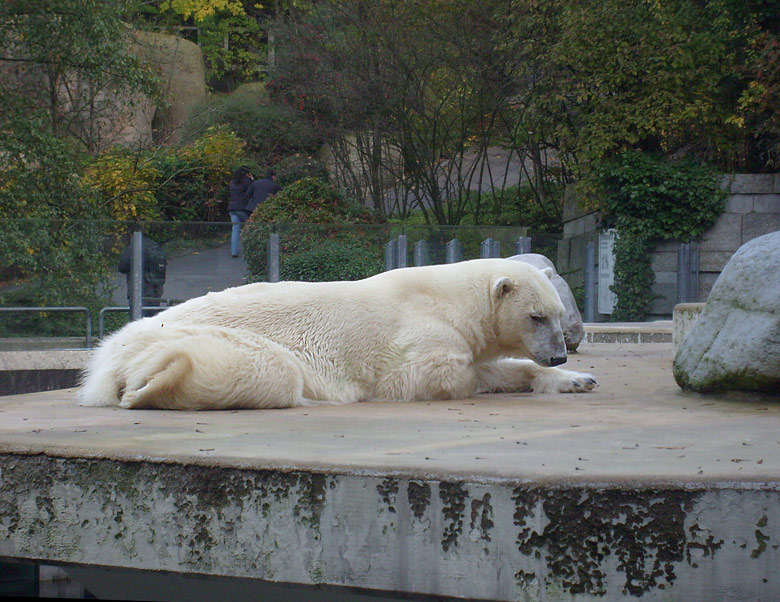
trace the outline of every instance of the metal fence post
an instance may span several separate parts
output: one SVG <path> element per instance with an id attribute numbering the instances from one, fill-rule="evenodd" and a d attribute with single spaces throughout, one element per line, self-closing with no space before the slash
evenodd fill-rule
<path id="1" fill-rule="evenodd" d="M 415 243 L 414 248 L 414 265 L 417 267 L 422 266 L 429 265 L 429 254 L 428 243 L 424 240 L 420 240 Z"/>
<path id="2" fill-rule="evenodd" d="M 385 270 L 388 271 L 396 269 L 397 265 L 398 249 L 398 243 L 397 239 L 391 239 L 385 246 Z"/>
<path id="3" fill-rule="evenodd" d="M 526 254 L 531 253 L 531 237 L 526 236 L 522 236 L 518 238 L 515 244 L 515 254 Z"/>
<path id="4" fill-rule="evenodd" d="M 677 255 L 677 295 L 676 299 L 677 303 L 684 303 L 689 301 L 690 281 L 691 266 L 690 247 L 689 243 L 681 243 L 678 248 Z"/>
<path id="5" fill-rule="evenodd" d="M 407 237 L 404 233 L 398 236 L 397 253 L 397 262 L 396 264 L 398 268 L 403 268 L 407 267 Z"/>
<path id="6" fill-rule="evenodd" d="M 130 320 L 134 321 L 142 318 L 143 292 L 143 233 L 139 224 L 136 224 L 132 235 L 131 246 L 131 273 L 129 297 L 130 307 Z"/>
<path id="7" fill-rule="evenodd" d="M 584 275 L 584 321 L 590 323 L 595 322 L 596 314 L 595 309 L 596 305 L 595 260 L 595 244 L 591 241 L 586 244 L 585 252 Z"/>
<path id="8" fill-rule="evenodd" d="M 269 283 L 279 282 L 280 276 L 280 238 L 278 233 L 272 232 L 269 237 L 267 244 L 267 277 Z"/>
<path id="9" fill-rule="evenodd" d="M 495 258 L 500 257 L 500 241 L 489 237 L 482 242 L 480 246 L 480 258 Z"/>
<path id="10" fill-rule="evenodd" d="M 695 243 L 690 243 L 690 278 L 688 292 L 688 302 L 698 302 L 699 298 L 699 254 L 698 245 Z"/>
<path id="11" fill-rule="evenodd" d="M 464 257 L 464 251 L 462 243 L 456 239 L 451 239 L 446 245 L 446 255 L 445 260 L 447 264 L 461 262 Z"/>

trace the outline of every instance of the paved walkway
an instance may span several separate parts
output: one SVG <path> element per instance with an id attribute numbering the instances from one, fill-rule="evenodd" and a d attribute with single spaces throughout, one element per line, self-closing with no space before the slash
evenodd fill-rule
<path id="1" fill-rule="evenodd" d="M 163 294 L 164 298 L 183 300 L 203 295 L 209 292 L 245 284 L 244 278 L 248 269 L 243 257 L 231 258 L 229 243 L 213 248 L 208 248 L 168 259 L 166 278 Z M 125 275 L 115 271 L 114 276 L 115 289 L 113 299 L 117 305 L 127 305 L 127 288 Z"/>

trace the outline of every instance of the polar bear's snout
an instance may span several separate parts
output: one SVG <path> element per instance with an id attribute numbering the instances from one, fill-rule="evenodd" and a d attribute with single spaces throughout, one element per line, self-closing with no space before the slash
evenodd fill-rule
<path id="1" fill-rule="evenodd" d="M 567 362 L 567 356 L 565 355 L 561 357 L 556 357 L 550 358 L 548 366 L 557 366 L 563 364 Z"/>
<path id="2" fill-rule="evenodd" d="M 539 321 L 534 322 L 535 330 L 534 335 L 532 340 L 536 343 L 531 354 L 531 359 L 536 363 L 542 366 L 551 367 L 557 366 L 567 362 L 567 354 L 562 330 L 558 319 L 552 318 L 547 320 Z"/>

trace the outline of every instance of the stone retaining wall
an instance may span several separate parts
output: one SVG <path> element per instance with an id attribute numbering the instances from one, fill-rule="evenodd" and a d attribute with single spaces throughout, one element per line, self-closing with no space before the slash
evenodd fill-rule
<path id="1" fill-rule="evenodd" d="M 734 174 L 723 177 L 722 186 L 728 192 L 724 212 L 715 224 L 704 233 L 698 242 L 699 258 L 699 278 L 698 301 L 705 301 L 720 272 L 736 250 L 748 241 L 768 233 L 780 230 L 780 174 Z M 597 244 L 599 216 L 598 212 L 586 211 L 579 207 L 576 198 L 568 196 L 563 207 L 564 239 L 559 243 L 557 269 L 573 289 L 584 286 L 583 268 L 586 244 L 591 241 Z M 650 308 L 650 319 L 671 317 L 677 294 L 677 258 L 678 240 L 660 243 L 653 254 L 652 265 L 656 278 L 654 293 L 659 296 Z M 610 316 L 597 313 L 597 320 L 605 322 Z"/>

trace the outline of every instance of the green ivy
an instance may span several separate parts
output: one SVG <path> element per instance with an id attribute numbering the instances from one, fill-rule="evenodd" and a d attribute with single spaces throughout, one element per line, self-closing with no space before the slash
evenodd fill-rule
<path id="1" fill-rule="evenodd" d="M 618 237 L 615 247 L 615 280 L 612 290 L 617 294 L 617 304 L 611 318 L 616 321 L 643 321 L 654 296 L 651 290 L 655 280 L 650 264 L 652 252 L 657 242 L 673 239 L 689 242 L 695 239 L 714 223 L 723 210 L 725 194 L 719 187 L 717 174 L 711 167 L 688 160 L 672 160 L 636 151 L 624 151 L 614 160 L 603 164 L 596 172 L 606 194 L 602 203 L 603 226 L 617 228 Z"/>

